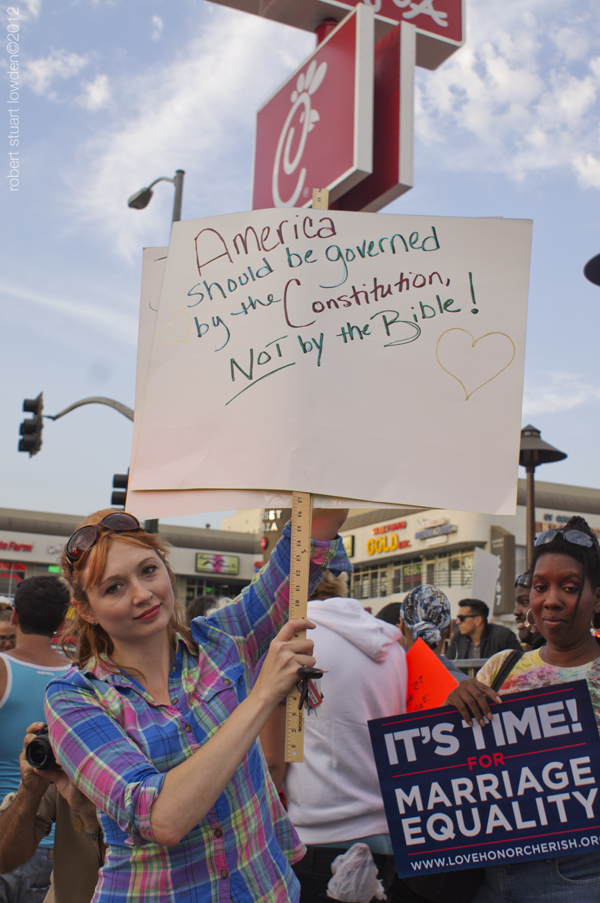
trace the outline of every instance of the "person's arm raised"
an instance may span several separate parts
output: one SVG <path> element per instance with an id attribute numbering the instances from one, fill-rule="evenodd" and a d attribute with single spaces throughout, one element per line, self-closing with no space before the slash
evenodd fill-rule
<path id="1" fill-rule="evenodd" d="M 348 508 L 317 508 L 313 510 L 311 533 L 312 539 L 323 541 L 330 541 L 334 539 L 340 530 L 348 515 Z"/>
<path id="2" fill-rule="evenodd" d="M 311 653 L 313 645 L 311 640 L 292 640 L 294 632 L 315 626 L 309 620 L 300 619 L 287 622 L 272 643 L 260 674 L 252 691 L 227 719 L 214 736 L 188 759 L 167 773 L 162 789 L 152 805 L 150 819 L 156 843 L 168 846 L 176 844 L 208 813 L 235 773 L 275 707 L 280 703 L 297 681 L 297 669 L 302 666 L 314 667 L 315 661 Z"/>
<path id="3" fill-rule="evenodd" d="M 296 632 L 314 626 L 310 621 L 297 619 L 284 626 L 272 642 L 261 672 L 251 692 L 223 722 L 217 731 L 200 748 L 192 741 L 193 754 L 168 772 L 160 771 L 118 722 L 99 702 L 85 675 L 74 674 L 53 680 L 47 689 L 46 712 L 52 746 L 57 760 L 82 793 L 110 818 L 140 847 L 146 842 L 174 845 L 206 816 L 240 765 L 273 709 L 287 694 L 297 681 L 297 669 L 302 666 L 313 666 L 312 640 L 292 638 Z"/>
<path id="4" fill-rule="evenodd" d="M 231 637 L 243 639 L 247 656 L 255 667 L 266 650 L 276 632 L 287 619 L 289 608 L 289 585 L 291 542 L 291 525 L 288 521 L 268 561 L 233 603 L 211 614 L 209 620 Z M 347 515 L 347 509 L 314 509 L 311 534 L 309 593 L 319 584 L 324 571 L 329 569 L 334 573 L 353 570 L 342 543 L 335 538 Z"/>

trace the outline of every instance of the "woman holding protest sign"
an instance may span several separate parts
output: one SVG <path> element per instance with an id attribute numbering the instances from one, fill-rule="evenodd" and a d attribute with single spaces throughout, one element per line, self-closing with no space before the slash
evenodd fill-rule
<path id="1" fill-rule="evenodd" d="M 303 849 L 279 802 L 256 740 L 268 716 L 297 681 L 298 667 L 314 665 L 311 640 L 293 640 L 294 631 L 314 625 L 306 621 L 286 622 L 290 559 L 290 528 L 288 524 L 268 563 L 236 600 L 208 617 L 194 620 L 188 629 L 165 546 L 158 535 L 145 533 L 131 514 L 102 511 L 91 516 L 68 540 L 61 563 L 72 587 L 78 637 L 75 668 L 48 686 L 46 708 L 51 742 L 58 761 L 80 789 L 96 804 L 108 851 L 93 901 L 208 903 L 217 900 L 284 902 L 298 898 L 299 888 L 289 863 L 301 858 Z M 335 536 L 347 512 L 334 509 L 314 513 L 311 554 L 311 589 L 326 568 L 338 572 L 351 569 L 340 539 Z M 269 647 L 260 676 L 253 686 L 253 668 Z"/>
<path id="2" fill-rule="evenodd" d="M 502 695 L 548 685 L 586 679 L 600 732 L 600 648 L 591 630 L 595 613 L 600 609 L 600 550 L 597 539 L 583 517 L 572 517 L 561 530 L 548 530 L 537 536 L 534 546 L 528 623 L 532 618 L 536 628 L 546 641 L 546 645 L 525 653 L 506 674 L 500 688 Z M 596 851 L 485 869 L 485 878 L 472 903 L 550 903 L 596 903 L 600 898 L 600 852 Z M 492 718 L 488 701 L 501 702 L 501 697 L 490 688 L 514 653 L 509 650 L 493 655 L 478 673 L 478 679 L 463 682 L 448 696 L 448 702 L 457 707 L 469 725 L 475 719 L 482 725 Z"/>

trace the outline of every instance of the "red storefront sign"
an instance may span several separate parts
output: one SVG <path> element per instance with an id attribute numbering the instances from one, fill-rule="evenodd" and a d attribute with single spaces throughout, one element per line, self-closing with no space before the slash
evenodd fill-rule
<path id="1" fill-rule="evenodd" d="M 412 187 L 413 182 L 415 33 L 415 27 L 403 22 L 382 38 L 375 48 L 373 154 L 373 172 L 339 199 L 338 208 L 342 210 L 376 212 Z"/>
<path id="2" fill-rule="evenodd" d="M 376 35 L 378 40 L 388 31 L 402 21 L 415 25 L 417 30 L 416 53 L 416 64 L 429 69 L 435 69 L 465 42 L 465 31 L 464 0 L 268 0 L 212 0 L 217 3 L 242 11 L 272 19 L 282 23 L 313 32 L 325 18 L 333 18 L 340 21 L 348 11 L 363 4 L 374 11 L 376 19 Z"/>
<path id="3" fill-rule="evenodd" d="M 332 202 L 372 171 L 373 95 L 373 53 L 374 33 L 372 12 L 361 5 L 337 27 L 315 51 L 258 111 L 255 144 L 252 208 L 311 206 L 313 188 L 328 188 Z"/>

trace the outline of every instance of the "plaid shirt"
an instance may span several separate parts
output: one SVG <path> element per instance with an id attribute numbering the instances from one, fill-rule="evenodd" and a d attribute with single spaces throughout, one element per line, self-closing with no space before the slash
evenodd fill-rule
<path id="1" fill-rule="evenodd" d="M 206 618 L 192 621 L 192 632 L 201 649 L 197 658 L 179 635 L 169 683 L 171 705 L 158 705 L 136 679 L 124 673 L 112 673 L 101 660 L 88 664 L 84 671 L 74 669 L 48 684 L 46 714 L 56 758 L 82 791 L 97 805 L 108 849 L 94 898 L 95 903 L 167 903 L 189 903 L 265 901 L 276 903 L 299 899 L 299 885 L 289 865 L 303 856 L 303 846 L 279 802 L 258 742 L 254 743 L 218 800 L 199 824 L 174 846 L 166 847 L 155 843 L 150 817 L 151 806 L 163 787 L 165 773 L 185 760 L 212 736 L 251 690 L 254 667 L 287 616 L 290 555 L 290 527 L 288 523 L 268 563 L 232 604 Z M 311 591 L 326 568 L 337 572 L 351 569 L 340 538 L 330 543 L 311 541 Z"/>

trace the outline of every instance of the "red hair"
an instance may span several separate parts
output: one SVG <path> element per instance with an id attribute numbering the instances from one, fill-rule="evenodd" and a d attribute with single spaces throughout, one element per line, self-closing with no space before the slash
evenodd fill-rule
<path id="1" fill-rule="evenodd" d="M 115 540 L 140 548 L 150 549 L 160 557 L 167 569 L 174 595 L 174 610 L 169 623 L 171 644 L 175 644 L 175 633 L 180 633 L 192 648 L 197 648 L 186 620 L 184 608 L 180 600 L 175 575 L 168 561 L 169 545 L 156 534 L 143 531 L 116 533 L 100 525 L 98 538 L 92 547 L 83 554 L 81 560 L 71 564 L 72 580 L 69 571 L 69 563 L 64 550 L 60 560 L 64 577 L 71 586 L 73 617 L 68 619 L 61 635 L 61 645 L 77 666 L 83 669 L 90 660 L 106 657 L 110 658 L 114 651 L 114 644 L 108 633 L 98 624 L 92 624 L 82 617 L 80 611 L 89 609 L 88 589 L 99 584 L 105 569 L 111 543 Z M 89 516 L 76 528 L 99 523 L 107 514 L 115 513 L 112 509 L 104 509 Z M 65 647 L 71 646 L 75 637 L 76 648 L 74 653 Z M 105 662 L 111 670 L 117 670 L 115 666 Z"/>

